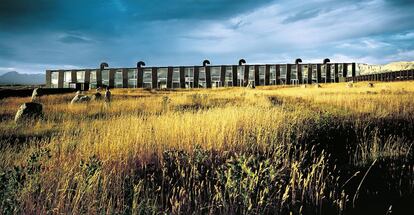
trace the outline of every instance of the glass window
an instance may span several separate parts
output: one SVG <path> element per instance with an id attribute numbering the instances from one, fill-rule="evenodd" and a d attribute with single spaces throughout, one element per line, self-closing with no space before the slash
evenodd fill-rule
<path id="1" fill-rule="evenodd" d="M 276 66 L 270 66 L 270 75 L 269 80 L 270 78 L 270 84 L 272 85 L 276 85 Z"/>
<path id="2" fill-rule="evenodd" d="M 152 88 L 152 68 L 148 68 L 143 70 L 143 87 L 146 88 Z"/>
<path id="3" fill-rule="evenodd" d="M 225 77 L 225 81 L 224 86 L 233 86 L 233 73 L 232 68 L 231 66 L 227 66 L 226 69 Z"/>
<path id="4" fill-rule="evenodd" d="M 90 71 L 90 88 L 95 89 L 93 88 L 97 88 L 97 81 L 96 74 L 96 70 L 92 70 L 94 71 Z"/>
<path id="5" fill-rule="evenodd" d="M 186 88 L 193 88 L 194 86 L 194 68 L 192 67 L 186 67 L 185 70 L 185 82 Z"/>
<path id="6" fill-rule="evenodd" d="M 115 81 L 114 79 L 115 84 L 115 88 L 123 88 L 123 74 L 122 69 L 119 69 L 115 71 Z"/>
<path id="7" fill-rule="evenodd" d="M 137 86 L 137 69 L 128 69 L 128 88 L 136 88 Z"/>
<path id="8" fill-rule="evenodd" d="M 237 69 L 238 81 L 237 86 L 244 86 L 244 73 L 245 67 L 243 66 L 238 66 Z"/>
<path id="9" fill-rule="evenodd" d="M 59 77 L 59 73 L 57 72 L 51 72 L 51 86 L 49 87 L 54 88 L 58 88 Z"/>
<path id="10" fill-rule="evenodd" d="M 218 87 L 222 85 L 220 80 L 221 74 L 221 67 L 210 67 L 210 68 L 211 75 L 212 87 Z"/>
<path id="11" fill-rule="evenodd" d="M 179 88 L 180 86 L 180 69 L 178 68 L 173 68 L 173 88 Z"/>
<path id="12" fill-rule="evenodd" d="M 102 70 L 102 85 L 105 87 L 109 86 L 109 70 Z"/>
<path id="13" fill-rule="evenodd" d="M 77 82 L 78 83 L 84 83 L 85 81 L 85 71 L 77 71 L 76 74 L 77 80 L 76 78 Z"/>
<path id="14" fill-rule="evenodd" d="M 205 67 L 200 67 L 199 70 L 199 88 L 205 88 L 207 87 L 206 82 L 206 76 Z"/>
<path id="15" fill-rule="evenodd" d="M 262 87 L 265 83 L 265 68 L 266 70 L 265 66 L 259 66 L 259 77 L 260 85 L 262 85 Z"/>
<path id="16" fill-rule="evenodd" d="M 65 71 L 64 74 L 64 86 L 62 87 L 67 88 L 71 87 L 70 86 L 70 82 L 72 81 L 72 72 L 70 71 Z"/>
<path id="17" fill-rule="evenodd" d="M 157 76 L 158 88 L 167 88 L 167 82 L 168 68 L 158 68 L 157 71 Z"/>

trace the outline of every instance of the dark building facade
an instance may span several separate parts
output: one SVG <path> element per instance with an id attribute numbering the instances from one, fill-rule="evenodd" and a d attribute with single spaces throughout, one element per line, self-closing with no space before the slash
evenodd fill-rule
<path id="1" fill-rule="evenodd" d="M 335 63 L 325 62 L 322 64 L 303 64 L 299 58 L 294 64 L 246 64 L 241 60 L 238 65 L 207 65 L 210 63 L 205 61 L 202 66 L 181 66 L 159 67 L 145 67 L 145 63 L 141 62 L 134 68 L 108 68 L 108 64 L 102 63 L 100 68 L 94 69 L 54 70 L 46 70 L 46 85 L 50 88 L 74 88 L 82 90 L 93 89 L 99 87 L 122 88 L 149 88 L 153 89 L 158 88 L 203 88 L 245 86 L 250 85 L 256 86 L 279 85 L 287 85 L 340 82 L 356 76 L 355 63 Z"/>

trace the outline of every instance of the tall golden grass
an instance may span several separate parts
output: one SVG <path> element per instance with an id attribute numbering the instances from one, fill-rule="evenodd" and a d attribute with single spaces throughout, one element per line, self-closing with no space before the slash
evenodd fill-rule
<path id="1" fill-rule="evenodd" d="M 72 94 L 44 96 L 40 99 L 44 108 L 45 118 L 20 125 L 15 124 L 13 118 L 18 106 L 30 98 L 7 98 L 0 101 L 0 136 L 1 203 L 0 208 L 3 213 L 53 214 L 144 213 L 228 213 L 232 214 L 271 213 L 351 213 L 359 208 L 350 202 L 356 194 L 355 184 L 364 182 L 362 176 L 375 159 L 383 165 L 374 171 L 394 178 L 384 182 L 389 187 L 384 191 L 393 194 L 398 191 L 397 198 L 412 198 L 414 188 L 413 145 L 414 82 L 375 83 L 373 88 L 368 87 L 365 81 L 348 88 L 343 83 L 323 85 L 319 88 L 279 87 L 271 86 L 254 89 L 232 88 L 165 91 L 153 91 L 134 89 L 113 89 L 113 102 L 109 105 L 99 102 L 70 105 Z M 381 198 L 387 208 L 391 204 L 383 194 L 377 195 L 358 189 L 360 204 L 369 204 L 368 198 Z"/>

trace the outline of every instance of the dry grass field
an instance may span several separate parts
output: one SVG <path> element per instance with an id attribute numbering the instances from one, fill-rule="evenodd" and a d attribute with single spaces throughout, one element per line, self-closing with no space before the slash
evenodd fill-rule
<path id="1" fill-rule="evenodd" d="M 13 120 L 19 106 L 31 98 L 4 98 L 0 102 L 0 213 L 5 214 L 245 214 L 383 214 L 403 214 L 414 209 L 414 82 L 375 83 L 372 88 L 361 82 L 348 89 L 345 83 L 323 85 L 319 88 L 312 87 L 259 87 L 255 89 L 234 88 L 164 91 L 155 91 L 132 89 L 113 89 L 113 101 L 109 105 L 99 102 L 71 105 L 72 94 L 41 96 L 44 114 L 42 119 L 17 125 Z"/>

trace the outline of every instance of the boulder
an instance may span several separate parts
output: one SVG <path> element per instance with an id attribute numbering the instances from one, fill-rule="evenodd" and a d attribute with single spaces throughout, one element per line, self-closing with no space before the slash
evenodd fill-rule
<path id="1" fill-rule="evenodd" d="M 22 105 L 21 105 L 15 116 L 15 121 L 16 123 L 24 121 L 38 118 L 43 116 L 42 106 L 40 103 L 30 102 L 29 102 Z"/>
<path id="2" fill-rule="evenodd" d="M 85 103 L 90 101 L 92 99 L 88 96 L 86 96 L 77 94 L 71 101 L 71 104 L 81 103 Z"/>
<path id="3" fill-rule="evenodd" d="M 98 92 L 97 91 L 94 95 L 93 93 L 91 100 L 96 101 L 103 99 L 102 98 L 102 94 Z"/>
<path id="4" fill-rule="evenodd" d="M 33 91 L 31 99 L 32 102 L 39 102 L 39 101 L 41 94 L 41 89 L 39 88 L 35 88 Z"/>

